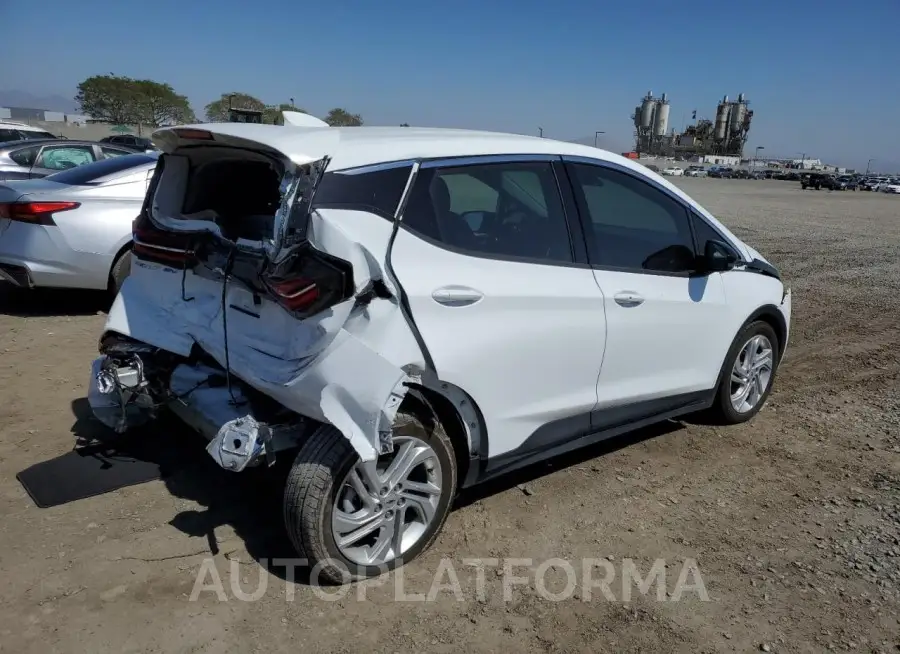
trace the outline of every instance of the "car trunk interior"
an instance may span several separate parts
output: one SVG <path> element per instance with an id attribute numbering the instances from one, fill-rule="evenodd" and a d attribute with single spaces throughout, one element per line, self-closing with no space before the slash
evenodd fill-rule
<path id="1" fill-rule="evenodd" d="M 178 220 L 191 221 L 191 229 L 203 229 L 203 222 L 215 223 L 224 238 L 234 242 L 239 240 L 260 241 L 272 237 L 275 214 L 280 204 L 280 184 L 285 168 L 284 163 L 269 156 L 249 150 L 235 148 L 199 146 L 188 148 L 167 156 L 157 193 L 153 199 L 154 216 L 163 223 Z"/>

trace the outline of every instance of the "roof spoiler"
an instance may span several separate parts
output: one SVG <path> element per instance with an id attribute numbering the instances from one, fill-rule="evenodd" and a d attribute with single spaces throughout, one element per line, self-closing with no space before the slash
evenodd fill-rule
<path id="1" fill-rule="evenodd" d="M 287 125 L 301 127 L 330 127 L 327 123 L 315 117 L 305 113 L 293 111 L 282 111 L 282 115 L 284 120 L 284 124 Z"/>

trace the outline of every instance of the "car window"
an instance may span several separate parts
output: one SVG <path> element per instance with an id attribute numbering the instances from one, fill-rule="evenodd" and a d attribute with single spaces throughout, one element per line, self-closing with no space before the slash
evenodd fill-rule
<path id="1" fill-rule="evenodd" d="M 418 233 L 452 247 L 474 253 L 503 258 L 509 257 L 552 262 L 572 262 L 573 256 L 569 232 L 551 163 L 504 163 L 421 170 L 403 218 L 404 225 Z"/>
<path id="2" fill-rule="evenodd" d="M 354 170 L 330 172 L 324 174 L 316 190 L 313 200 L 313 208 L 333 207 L 373 212 L 392 221 L 412 171 L 410 164 L 376 171 Z"/>
<path id="3" fill-rule="evenodd" d="M 56 139 L 57 137 L 51 133 L 46 131 L 28 130 L 22 130 L 20 133 L 22 134 L 23 138 L 31 140 L 36 139 Z"/>
<path id="4" fill-rule="evenodd" d="M 10 152 L 9 156 L 13 161 L 22 166 L 29 167 L 29 168 L 33 166 L 41 146 L 29 146 Z"/>
<path id="5" fill-rule="evenodd" d="M 641 271 L 664 272 L 686 272 L 695 269 L 693 243 L 687 213 L 680 204 L 652 185 L 630 174 L 602 167 L 583 164 L 570 164 L 580 205 L 589 219 L 585 226 L 589 227 L 588 242 L 592 263 L 603 266 Z"/>
<path id="6" fill-rule="evenodd" d="M 157 161 L 156 157 L 143 154 L 129 154 L 122 157 L 108 158 L 86 165 L 55 173 L 46 178 L 60 183 L 74 185 L 91 185 L 104 178 L 120 173 L 124 173 L 133 168 Z"/>
<path id="7" fill-rule="evenodd" d="M 64 170 L 86 164 L 94 161 L 94 154 L 92 146 L 84 145 L 61 145 L 59 146 L 46 146 L 41 153 L 34 167 L 56 170 Z"/>
<path id="8" fill-rule="evenodd" d="M 734 254 L 736 258 L 741 259 L 740 255 L 731 247 L 727 239 L 724 237 L 704 219 L 698 215 L 692 213 L 692 218 L 695 237 L 697 244 L 697 249 L 699 253 L 705 252 L 706 244 L 710 241 L 717 241 L 726 245 Z"/>
<path id="9" fill-rule="evenodd" d="M 0 142 L 20 140 L 21 137 L 18 130 L 8 129 L 0 129 Z"/>
<path id="10" fill-rule="evenodd" d="M 111 158 L 130 154 L 125 151 L 120 149 L 101 146 L 101 152 L 105 158 Z"/>

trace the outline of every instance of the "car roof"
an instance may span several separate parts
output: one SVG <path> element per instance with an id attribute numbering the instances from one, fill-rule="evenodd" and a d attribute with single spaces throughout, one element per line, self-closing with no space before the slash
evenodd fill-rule
<path id="1" fill-rule="evenodd" d="M 43 128 L 30 125 L 25 123 L 10 121 L 4 121 L 0 120 L 0 128 L 5 128 L 16 129 L 24 131 L 32 131 L 49 132 L 49 130 Z"/>
<path id="2" fill-rule="evenodd" d="M 96 145 L 94 141 L 63 139 L 30 139 L 0 143 L 0 149 L 16 149 L 24 147 L 31 147 L 36 145 L 55 144 L 55 143 L 71 145 Z"/>
<path id="3" fill-rule="evenodd" d="M 197 145 L 203 142 L 180 139 L 174 130 L 185 129 L 210 131 L 217 135 L 255 142 L 282 153 L 297 162 L 307 162 L 327 155 L 331 157 L 330 169 L 337 170 L 394 161 L 489 155 L 572 155 L 612 161 L 635 170 L 642 170 L 643 166 L 617 154 L 584 145 L 531 136 L 494 132 L 444 128 L 389 127 L 300 127 L 239 123 L 212 123 L 159 129 L 154 133 L 151 140 L 164 151 L 170 152 L 181 145 Z"/>

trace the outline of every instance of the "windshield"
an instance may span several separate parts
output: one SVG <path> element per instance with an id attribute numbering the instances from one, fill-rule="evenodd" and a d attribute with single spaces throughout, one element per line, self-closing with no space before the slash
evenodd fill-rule
<path id="1" fill-rule="evenodd" d="M 46 179 L 60 183 L 72 185 L 90 185 L 95 184 L 102 178 L 134 168 L 138 166 L 155 162 L 158 157 L 153 154 L 140 153 L 117 156 L 63 171 L 47 176 Z"/>

